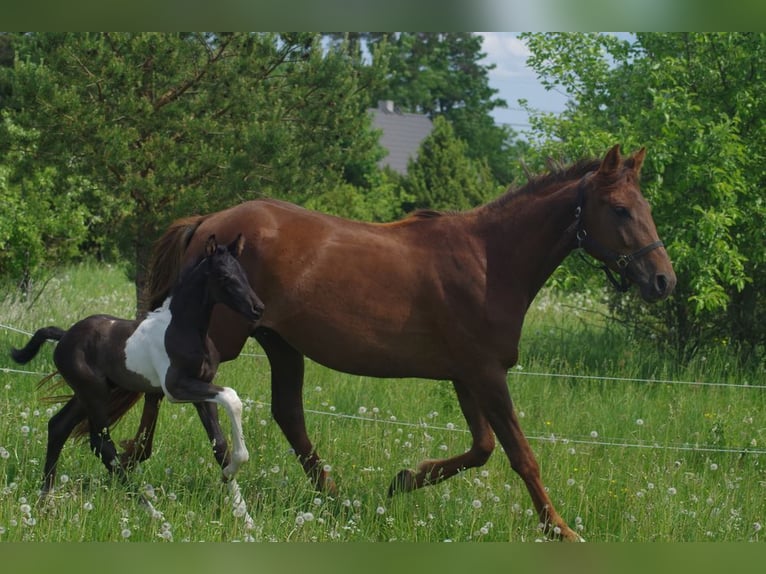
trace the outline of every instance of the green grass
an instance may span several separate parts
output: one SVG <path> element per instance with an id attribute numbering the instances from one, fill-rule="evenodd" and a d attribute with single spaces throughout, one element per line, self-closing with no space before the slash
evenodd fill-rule
<path id="1" fill-rule="evenodd" d="M 307 361 L 304 396 L 310 434 L 341 489 L 335 499 L 313 492 L 270 414 L 269 368 L 256 343 L 249 343 L 242 358 L 221 366 L 217 383 L 234 387 L 245 402 L 244 427 L 251 459 L 240 471 L 239 482 L 256 525 L 251 531 L 233 514 L 203 430 L 191 405 L 163 404 L 153 456 L 132 474 L 133 490 L 149 490 L 163 518 L 151 518 L 126 487 L 113 483 L 84 443 L 67 443 L 59 463 L 59 483 L 51 505 L 37 505 L 48 420 L 57 407 L 43 402 L 35 386 L 41 375 L 0 371 L 0 541 L 237 541 L 532 541 L 542 538 L 529 496 L 499 447 L 485 467 L 467 471 L 440 485 L 390 499 L 385 496 L 391 478 L 402 468 L 415 466 L 421 459 L 458 454 L 470 444 L 450 383 L 412 380 L 387 381 L 338 374 Z M 556 508 L 588 541 L 744 541 L 764 539 L 759 525 L 766 524 L 764 453 L 766 442 L 764 389 L 752 388 L 766 384 L 763 366 L 744 371 L 723 350 L 697 356 L 690 364 L 678 364 L 660 350 L 642 345 L 589 309 L 599 308 L 592 296 L 562 300 L 546 292 L 528 313 L 519 366 L 508 375 L 511 392 Z M 85 265 L 62 270 L 32 305 L 8 294 L 0 302 L 0 324 L 30 331 L 47 324 L 65 326 L 95 311 L 131 316 L 135 294 L 120 269 Z M 25 344 L 27 337 L 0 326 L 0 367 L 46 373 L 54 369 L 48 347 L 31 363 L 21 368 L 8 359 L 8 348 Z M 136 408 L 112 433 L 117 440 L 133 435 L 140 411 Z M 657 381 L 727 383 L 727 387 Z M 639 381 L 591 379 L 587 376 L 643 379 Z"/>

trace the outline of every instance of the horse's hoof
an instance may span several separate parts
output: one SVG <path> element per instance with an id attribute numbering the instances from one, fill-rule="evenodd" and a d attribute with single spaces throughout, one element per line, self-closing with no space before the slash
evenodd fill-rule
<path id="1" fill-rule="evenodd" d="M 398 473 L 391 483 L 388 490 L 388 496 L 391 497 L 396 493 L 403 492 L 408 492 L 414 490 L 417 486 L 414 472 L 408 469 L 404 469 Z"/>
<path id="2" fill-rule="evenodd" d="M 565 527 L 559 529 L 555 529 L 554 530 L 554 535 L 562 541 L 567 542 L 585 542 L 584 538 L 570 528 L 565 526 Z M 559 530 L 559 532 L 555 531 Z"/>
<path id="3" fill-rule="evenodd" d="M 338 488 L 335 482 L 332 477 L 326 476 L 319 486 L 318 490 L 328 496 L 335 497 L 338 493 Z"/>

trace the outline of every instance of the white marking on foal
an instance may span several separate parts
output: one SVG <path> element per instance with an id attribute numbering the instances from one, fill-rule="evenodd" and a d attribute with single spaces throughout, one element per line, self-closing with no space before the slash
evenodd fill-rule
<path id="1" fill-rule="evenodd" d="M 236 517 L 242 517 L 244 520 L 246 529 L 254 529 L 254 522 L 247 509 L 247 504 L 243 498 L 238 483 L 233 479 L 228 482 L 228 487 L 234 515 Z"/>
<path id="2" fill-rule="evenodd" d="M 153 387 L 162 388 L 166 395 L 165 380 L 170 361 L 165 348 L 164 338 L 172 317 L 169 307 L 171 297 L 168 297 L 160 308 L 148 314 L 135 331 L 126 341 L 125 348 L 125 365 L 127 369 L 142 376 L 149 381 Z"/>
<path id="3" fill-rule="evenodd" d="M 232 438 L 233 448 L 230 464 L 223 469 L 223 473 L 226 478 L 232 478 L 236 473 L 241 465 L 249 460 L 249 454 L 246 447 L 243 436 L 242 421 L 242 403 L 235 390 L 228 387 L 223 387 L 223 390 L 210 400 L 220 405 L 226 410 L 232 426 Z"/>

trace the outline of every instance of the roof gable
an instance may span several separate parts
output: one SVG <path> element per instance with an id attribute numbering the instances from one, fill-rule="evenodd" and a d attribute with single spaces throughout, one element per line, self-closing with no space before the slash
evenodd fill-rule
<path id="1" fill-rule="evenodd" d="M 374 127 L 382 130 L 380 141 L 381 145 L 388 151 L 388 155 L 377 163 L 381 168 L 386 166 L 403 175 L 407 173 L 407 165 L 410 158 L 415 158 L 420 144 L 430 133 L 433 127 L 431 120 L 426 115 L 413 113 L 403 113 L 397 110 L 391 101 L 380 101 L 378 107 L 369 110 L 372 115 L 372 122 Z"/>

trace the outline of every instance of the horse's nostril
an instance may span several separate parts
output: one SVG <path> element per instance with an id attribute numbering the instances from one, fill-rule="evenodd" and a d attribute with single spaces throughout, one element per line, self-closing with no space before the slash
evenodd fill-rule
<path id="1" fill-rule="evenodd" d="M 656 277 L 656 288 L 659 293 L 663 294 L 666 292 L 669 283 L 667 277 L 663 274 L 658 274 Z"/>

